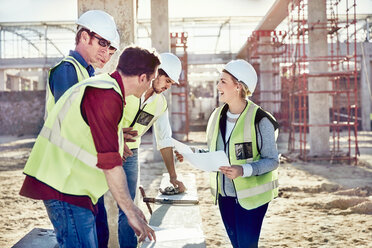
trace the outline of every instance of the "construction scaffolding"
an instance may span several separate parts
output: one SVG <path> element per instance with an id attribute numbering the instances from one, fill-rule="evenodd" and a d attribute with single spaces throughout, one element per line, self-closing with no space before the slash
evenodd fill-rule
<path id="1" fill-rule="evenodd" d="M 357 134 L 358 124 L 357 59 L 356 52 L 356 1 L 324 0 L 327 9 L 325 22 L 311 22 L 308 7 L 310 0 L 291 0 L 288 9 L 288 29 L 285 41 L 287 45 L 287 51 L 283 58 L 281 66 L 281 79 L 290 89 L 289 96 L 290 118 L 289 151 L 299 151 L 300 158 L 304 160 L 325 159 L 330 161 L 339 160 L 344 160 L 350 163 L 357 162 L 357 155 L 359 155 Z M 329 146 L 329 155 L 319 156 L 312 156 L 308 132 L 311 134 L 311 128 L 317 127 L 329 128 L 330 139 Z M 325 32 L 327 39 L 328 52 L 321 56 L 310 54 L 310 43 L 309 38 L 311 32 Z M 320 121 L 315 122 L 311 120 L 311 102 L 320 97 L 327 97 L 330 107 L 318 105 L 317 108 L 329 114 L 329 119 L 325 118 Z M 314 81 L 323 83 L 321 87 L 314 87 Z M 341 2 L 345 6 L 342 10 Z"/>
<path id="2" fill-rule="evenodd" d="M 258 30 L 253 32 L 251 36 L 248 39 L 248 61 L 252 64 L 256 71 L 258 76 L 258 84 L 252 97 L 251 100 L 273 114 L 281 126 L 282 130 L 287 131 L 289 130 L 289 100 L 288 93 L 289 93 L 287 85 L 284 85 L 280 77 L 280 65 L 283 61 L 283 56 L 286 52 L 286 44 L 282 43 L 286 35 L 286 32 L 269 30 Z"/>
<path id="3" fill-rule="evenodd" d="M 188 91 L 189 93 L 187 76 L 188 74 L 188 67 L 187 44 L 187 40 L 188 34 L 185 32 L 176 32 L 174 33 L 170 33 L 171 48 L 171 52 L 177 55 L 181 61 L 182 65 L 182 71 L 179 82 L 180 84 L 175 87 L 173 85 L 171 94 L 172 100 L 172 108 L 171 112 L 172 128 L 173 133 L 176 138 L 184 141 L 188 141 L 189 129 L 189 120 L 188 97 Z"/>

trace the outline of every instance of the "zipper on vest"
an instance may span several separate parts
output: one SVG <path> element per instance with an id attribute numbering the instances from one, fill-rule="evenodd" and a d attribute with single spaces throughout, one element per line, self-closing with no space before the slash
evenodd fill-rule
<path id="1" fill-rule="evenodd" d="M 225 189 L 225 176 L 226 175 L 222 174 L 223 181 L 222 184 L 222 188 L 225 196 L 227 196 Z"/>
<path id="2" fill-rule="evenodd" d="M 135 117 L 132 122 L 130 126 L 128 127 L 133 127 L 135 124 L 140 113 L 145 107 L 146 105 L 141 109 L 141 100 L 140 98 L 139 103 L 138 110 Z"/>
<path id="3" fill-rule="evenodd" d="M 214 204 L 217 205 L 218 197 L 217 199 L 218 195 L 218 182 L 219 172 L 217 172 L 216 175 L 216 188 L 215 199 L 216 199 Z"/>
<path id="4" fill-rule="evenodd" d="M 235 191 L 236 199 L 237 204 L 238 202 L 238 197 L 235 185 L 234 180 L 234 178 L 232 181 L 234 190 Z"/>
<path id="5" fill-rule="evenodd" d="M 244 109 L 240 115 L 239 116 L 235 123 L 230 135 L 230 136 L 227 142 L 229 144 L 229 148 L 231 144 L 230 143 L 231 139 L 230 139 L 239 120 L 243 112 L 245 111 L 248 106 L 248 101 L 246 101 L 246 105 Z M 231 180 L 233 185 L 236 197 L 236 201 L 238 204 L 238 197 L 234 181 L 234 179 Z M 230 149 L 229 149 L 228 150 L 228 156 L 229 162 L 231 165 L 230 158 Z"/>

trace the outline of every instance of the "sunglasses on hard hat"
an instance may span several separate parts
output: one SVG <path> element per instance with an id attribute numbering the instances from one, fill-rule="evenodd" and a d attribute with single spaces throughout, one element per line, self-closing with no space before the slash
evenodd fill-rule
<path id="1" fill-rule="evenodd" d="M 97 35 L 92 35 L 92 37 L 96 38 L 98 40 L 98 44 L 103 47 L 110 47 L 111 43 L 108 41 L 102 38 L 95 36 Z"/>

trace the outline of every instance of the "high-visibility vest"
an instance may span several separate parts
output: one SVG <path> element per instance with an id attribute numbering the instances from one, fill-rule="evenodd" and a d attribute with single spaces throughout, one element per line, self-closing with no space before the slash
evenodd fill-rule
<path id="1" fill-rule="evenodd" d="M 167 102 L 165 96 L 162 94 L 156 94 L 152 97 L 155 97 L 155 99 L 141 108 L 140 99 L 132 95 L 127 97 L 126 98 L 126 105 L 124 109 L 124 115 L 123 128 L 133 127 L 133 130 L 137 130 L 138 134 L 135 142 L 128 142 L 126 143 L 130 149 L 134 149 L 139 147 L 141 142 L 141 138 L 159 117 L 162 114 L 166 111 L 167 107 Z"/>
<path id="2" fill-rule="evenodd" d="M 239 117 L 231 134 L 229 141 L 228 157 L 231 165 L 240 165 L 253 162 L 260 159 L 260 155 L 257 149 L 255 125 L 255 119 L 256 113 L 259 107 L 249 100 L 246 107 Z M 278 195 L 278 174 L 277 169 L 259 176 L 243 177 L 238 177 L 232 180 L 238 201 L 241 206 L 246 209 L 253 209 L 267 203 Z M 221 111 L 225 105 L 216 109 L 212 114 L 208 122 L 207 131 L 207 140 L 209 151 L 216 151 L 217 139 L 219 131 L 219 126 Z M 213 172 L 210 174 L 211 190 L 215 203 L 218 195 L 221 191 L 221 183 L 219 180 L 219 172 Z"/>
<path id="3" fill-rule="evenodd" d="M 71 56 L 67 56 L 58 63 L 52 68 L 49 70 L 48 77 L 47 87 L 46 91 L 45 110 L 44 119 L 45 121 L 48 115 L 48 114 L 54 106 L 55 104 L 55 99 L 53 94 L 52 94 L 49 82 L 50 76 L 52 71 L 56 68 L 63 62 L 67 62 L 71 63 L 74 67 L 76 72 L 78 82 L 79 82 L 90 77 L 88 72 L 86 68 L 79 63 L 75 58 Z"/>
<path id="4" fill-rule="evenodd" d="M 49 114 L 41 131 L 37 138 L 28 160 L 24 169 L 25 174 L 31 176 L 62 193 L 79 196 L 89 196 L 93 204 L 96 204 L 98 199 L 109 189 L 103 171 L 97 167 L 97 154 L 90 128 L 84 120 L 81 114 L 81 105 L 86 87 L 92 87 L 104 89 L 113 89 L 122 97 L 122 93 L 119 86 L 115 80 L 107 74 L 101 74 L 78 83 L 70 88 L 59 100 Z M 124 145 L 123 133 L 121 129 L 123 119 L 122 117 L 118 127 L 119 154 L 122 156 Z"/>

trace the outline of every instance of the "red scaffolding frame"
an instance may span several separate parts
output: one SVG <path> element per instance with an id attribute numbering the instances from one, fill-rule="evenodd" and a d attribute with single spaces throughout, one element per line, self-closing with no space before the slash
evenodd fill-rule
<path id="1" fill-rule="evenodd" d="M 283 57 L 286 52 L 286 44 L 282 43 L 286 35 L 286 31 L 262 30 L 255 30 L 248 39 L 248 60 L 254 67 L 258 76 L 258 83 L 255 92 L 251 98 L 256 103 L 265 109 L 270 110 L 280 124 L 282 130 L 289 131 L 289 96 L 288 98 L 289 91 L 286 81 L 281 80 L 280 65 L 283 61 Z M 272 85 L 270 90 L 262 88 L 262 75 L 271 73 L 272 81 Z M 270 56 L 272 66 L 271 70 L 262 70 L 260 67 L 261 58 L 264 56 Z"/>
<path id="2" fill-rule="evenodd" d="M 172 120 L 177 120 L 175 118 L 181 118 L 181 125 L 172 125 L 172 128 L 176 128 L 172 132 L 179 137 L 178 138 L 188 141 L 189 129 L 189 121 L 188 98 L 189 90 L 187 77 L 188 73 L 188 67 L 187 44 L 187 39 L 188 35 L 187 32 L 176 32 L 170 33 L 171 47 L 171 51 L 178 56 L 182 63 L 182 71 L 181 76 L 179 82 L 180 84 L 175 87 L 172 87 L 172 104 L 177 103 L 179 106 L 172 106 L 171 116 Z M 171 122 L 175 123 L 174 121 Z"/>
<path id="3" fill-rule="evenodd" d="M 288 33 L 286 40 L 288 47 L 282 67 L 283 77 L 288 83 L 291 89 L 289 96 L 290 102 L 290 125 L 289 150 L 294 151 L 298 149 L 300 158 L 304 160 L 322 159 L 353 162 L 357 163 L 357 155 L 359 155 L 357 134 L 358 122 L 357 61 L 356 48 L 356 0 L 346 0 L 345 19 L 341 21 L 339 16 L 340 0 L 326 0 L 327 12 L 327 23 L 308 23 L 307 18 L 307 0 L 291 0 L 289 5 L 288 26 Z M 308 156 L 307 133 L 312 126 L 329 127 L 331 132 L 331 149 L 328 157 L 315 158 Z M 330 123 L 309 124 L 308 115 L 308 100 L 309 94 L 328 94 L 332 102 L 330 109 Z M 328 47 L 329 51 L 327 56 L 317 57 L 310 57 L 307 49 L 309 29 L 324 29 L 327 33 Z M 331 89 L 319 91 L 309 91 L 307 82 L 310 77 L 321 78 L 327 78 Z M 309 62 L 327 62 L 329 71 L 320 73 L 309 73 Z"/>

